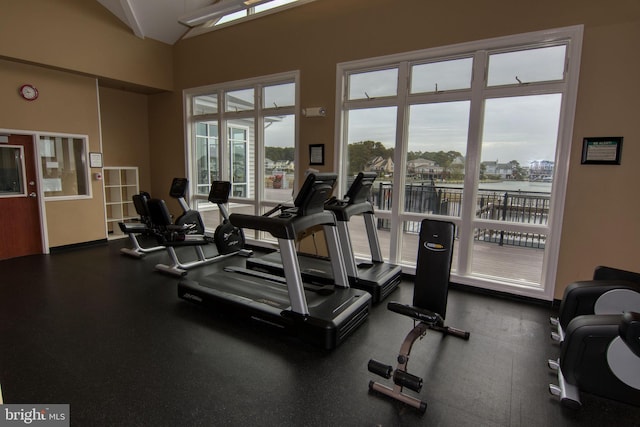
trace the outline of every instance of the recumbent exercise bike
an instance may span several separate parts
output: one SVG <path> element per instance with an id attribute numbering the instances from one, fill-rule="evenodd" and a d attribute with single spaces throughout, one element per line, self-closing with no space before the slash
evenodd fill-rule
<path id="1" fill-rule="evenodd" d="M 150 199 L 147 204 L 152 222 L 159 244 L 165 246 L 171 260 L 171 265 L 163 264 L 158 264 L 154 267 L 161 272 L 177 276 L 185 276 L 189 269 L 213 263 L 236 254 L 243 256 L 251 256 L 253 252 L 244 248 L 245 238 L 242 229 L 233 226 L 230 222 L 226 207 L 231 189 L 231 183 L 227 181 L 214 181 L 211 186 L 208 201 L 217 204 L 223 219 L 222 223 L 217 227 L 212 237 L 204 234 L 205 226 L 199 211 L 189 209 L 184 199 L 188 182 L 185 178 L 175 178 L 170 195 L 177 197 L 183 209 L 183 214 L 173 223 L 164 199 Z M 175 247 L 190 246 L 194 248 L 197 256 L 196 261 L 180 262 Z M 203 246 L 214 243 L 218 252 L 215 256 L 207 257 L 204 252 Z"/>
<path id="2" fill-rule="evenodd" d="M 594 280 L 576 282 L 569 285 L 565 290 L 558 317 L 550 320 L 555 329 L 551 337 L 561 344 L 559 359 L 550 359 L 546 364 L 557 373 L 558 385 L 549 384 L 549 392 L 558 397 L 563 405 L 574 409 L 581 407 L 580 395 L 581 391 L 630 404 L 640 406 L 640 274 L 609 267 L 597 267 L 594 273 Z"/>

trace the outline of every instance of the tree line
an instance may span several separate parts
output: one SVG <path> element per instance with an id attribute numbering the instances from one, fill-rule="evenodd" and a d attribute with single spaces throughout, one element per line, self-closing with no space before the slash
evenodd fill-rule
<path id="1" fill-rule="evenodd" d="M 371 161 L 377 157 L 385 159 L 389 158 L 394 159 L 394 148 L 388 148 L 378 141 L 367 140 L 353 143 L 348 145 L 349 170 L 349 175 L 356 175 L 359 171 L 364 171 Z M 457 171 L 453 171 L 452 165 L 455 160 L 464 156 L 461 153 L 453 150 L 444 152 L 443 150 L 435 152 L 421 151 L 409 151 L 407 154 L 407 161 L 418 159 L 424 159 L 433 161 L 439 166 L 443 168 L 443 175 L 458 175 Z M 294 161 L 295 151 L 295 147 L 271 147 L 267 146 L 265 149 L 265 157 L 273 161 Z M 526 175 L 526 170 L 515 160 L 508 162 L 512 167 L 513 179 L 520 180 L 525 179 Z M 480 172 L 480 179 L 489 179 L 493 177 L 486 174 L 486 166 L 481 163 Z M 463 164 L 459 166 L 463 169 Z"/>
<path id="2" fill-rule="evenodd" d="M 360 171 L 364 170 L 374 158 L 379 157 L 385 159 L 394 157 L 394 148 L 386 148 L 381 142 L 368 140 L 354 143 L 348 145 L 349 167 L 349 174 L 356 174 Z M 420 151 L 411 151 L 407 153 L 407 161 L 418 159 L 424 159 L 433 161 L 445 170 L 449 169 L 451 165 L 457 158 L 461 158 L 462 154 L 456 151 L 440 151 L 436 152 Z"/>

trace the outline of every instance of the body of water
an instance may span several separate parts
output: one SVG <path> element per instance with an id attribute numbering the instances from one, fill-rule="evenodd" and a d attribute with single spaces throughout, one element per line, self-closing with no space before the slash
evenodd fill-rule
<path id="1" fill-rule="evenodd" d="M 532 192 L 551 193 L 552 182 L 540 182 L 520 181 L 506 180 L 508 181 L 494 182 L 483 182 L 479 184 L 479 190 L 502 191 L 515 191 Z M 458 183 L 436 182 L 435 184 L 437 188 L 445 187 L 446 188 L 462 188 L 462 184 Z"/>

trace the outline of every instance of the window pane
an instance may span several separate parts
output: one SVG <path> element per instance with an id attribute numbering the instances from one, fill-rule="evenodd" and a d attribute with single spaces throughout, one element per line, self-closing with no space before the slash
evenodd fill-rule
<path id="1" fill-rule="evenodd" d="M 85 143 L 84 139 L 77 138 L 55 137 L 41 136 L 39 142 L 43 179 L 43 189 L 46 197 L 61 196 L 88 195 L 88 186 Z"/>
<path id="2" fill-rule="evenodd" d="M 231 197 L 254 198 L 254 174 L 255 166 L 254 123 L 253 119 L 238 120 L 230 121 L 227 128 L 228 136 L 228 149 L 230 165 L 230 175 L 227 179 L 231 181 L 232 185 Z"/>
<path id="3" fill-rule="evenodd" d="M 193 98 L 193 114 L 196 115 L 210 114 L 214 114 L 218 112 L 218 99 L 216 93 L 211 95 L 207 95 L 199 96 Z"/>
<path id="4" fill-rule="evenodd" d="M 0 146 L 0 197 L 23 195 L 25 194 L 25 188 L 23 180 L 24 173 L 23 162 L 23 151 L 22 147 L 16 146 Z"/>
<path id="5" fill-rule="evenodd" d="M 544 243 L 546 239 L 544 235 L 515 232 L 510 232 L 502 230 L 475 229 L 474 234 L 472 258 L 472 272 L 477 275 L 510 281 L 518 284 L 538 287 L 541 282 L 541 277 L 544 249 Z"/>
<path id="6" fill-rule="evenodd" d="M 479 191 L 477 203 L 477 217 L 488 218 L 514 222 L 546 224 L 551 193 L 561 100 L 561 94 L 552 94 L 493 99 L 486 100 L 485 107 L 481 157 Z"/>
<path id="7" fill-rule="evenodd" d="M 493 54 L 489 56 L 488 74 L 487 85 L 492 86 L 560 80 L 564 79 L 565 59 L 566 45 L 557 46 L 503 53 Z"/>
<path id="8" fill-rule="evenodd" d="M 291 3 L 298 1 L 299 0 L 275 0 L 267 2 L 266 3 L 255 6 L 255 13 L 258 13 L 271 9 Z"/>
<path id="9" fill-rule="evenodd" d="M 459 216 L 462 199 L 462 189 L 464 178 L 464 173 L 470 103 L 469 101 L 414 105 L 410 106 L 410 113 L 406 170 L 405 212 L 412 212 Z"/>
<path id="10" fill-rule="evenodd" d="M 398 72 L 397 68 L 348 75 L 348 99 L 352 100 L 359 99 L 364 99 L 397 95 L 398 77 Z"/>
<path id="11" fill-rule="evenodd" d="M 196 167 L 196 194 L 208 195 L 212 181 L 219 179 L 218 144 L 218 126 L 217 121 L 208 121 L 206 122 L 200 122 L 196 123 L 195 167 Z"/>
<path id="12" fill-rule="evenodd" d="M 294 187 L 295 167 L 294 161 L 295 157 L 295 115 L 287 115 L 285 116 L 271 116 L 265 117 L 264 126 L 265 149 L 264 172 L 264 188 L 265 200 L 283 202 L 292 201 L 292 191 Z"/>
<path id="13" fill-rule="evenodd" d="M 274 108 L 288 106 L 293 106 L 295 103 L 295 83 L 288 83 L 286 84 L 268 86 L 263 89 L 263 108 Z"/>
<path id="14" fill-rule="evenodd" d="M 431 92 L 435 92 L 460 89 L 467 89 L 471 87 L 472 66 L 473 62 L 472 58 L 461 59 L 437 62 L 412 66 L 411 71 L 411 93 Z"/>
<path id="15" fill-rule="evenodd" d="M 252 110 L 255 108 L 254 91 L 253 89 L 244 89 L 241 90 L 226 92 L 225 96 L 226 102 L 226 107 L 225 111 L 232 112 Z"/>
<path id="16" fill-rule="evenodd" d="M 243 18 L 247 16 L 248 16 L 248 10 L 242 10 L 240 11 L 234 12 L 230 14 L 228 14 L 219 19 L 215 24 L 215 25 L 219 25 L 236 20 Z"/>
<path id="17" fill-rule="evenodd" d="M 347 169 L 349 177 L 356 175 L 361 171 L 377 171 L 378 177 L 374 185 L 376 208 L 387 210 L 391 208 L 391 187 L 394 168 L 393 160 L 395 143 L 396 121 L 397 107 L 385 107 L 372 109 L 352 110 L 348 112 L 348 136 Z"/>
<path id="18" fill-rule="evenodd" d="M 376 210 L 390 210 L 392 205 L 392 182 L 394 167 L 393 161 L 395 142 L 397 107 L 375 108 L 349 111 L 345 114 L 348 125 L 347 135 L 348 147 L 346 161 L 348 175 L 347 184 L 352 182 L 352 177 L 356 175 L 361 171 L 376 171 L 378 176 L 373 186 L 370 200 Z M 370 257 L 365 225 L 360 215 L 351 218 L 349 225 L 354 254 Z M 384 257 L 388 259 L 390 252 L 390 220 L 377 218 L 377 228 L 380 247 Z M 343 188 L 339 196 L 345 195 L 347 189 Z"/>

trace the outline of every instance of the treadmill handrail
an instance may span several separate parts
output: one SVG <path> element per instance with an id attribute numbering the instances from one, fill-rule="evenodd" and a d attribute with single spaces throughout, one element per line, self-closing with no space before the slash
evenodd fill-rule
<path id="1" fill-rule="evenodd" d="M 336 222 L 335 215 L 329 211 L 323 211 L 318 213 L 301 216 L 286 212 L 276 217 L 268 217 L 237 213 L 231 214 L 229 218 L 232 225 L 241 228 L 246 228 L 269 232 L 273 237 L 292 240 L 296 239 L 299 233 L 315 226 L 322 225 L 330 225 L 335 226 Z"/>
<path id="2" fill-rule="evenodd" d="M 334 203 L 329 203 L 325 205 L 325 209 L 332 211 L 335 214 L 338 221 L 349 221 L 352 216 L 368 213 L 374 214 L 374 208 L 372 204 L 368 201 L 357 203 L 350 204 L 348 203 L 343 203 L 339 199 Z"/>

